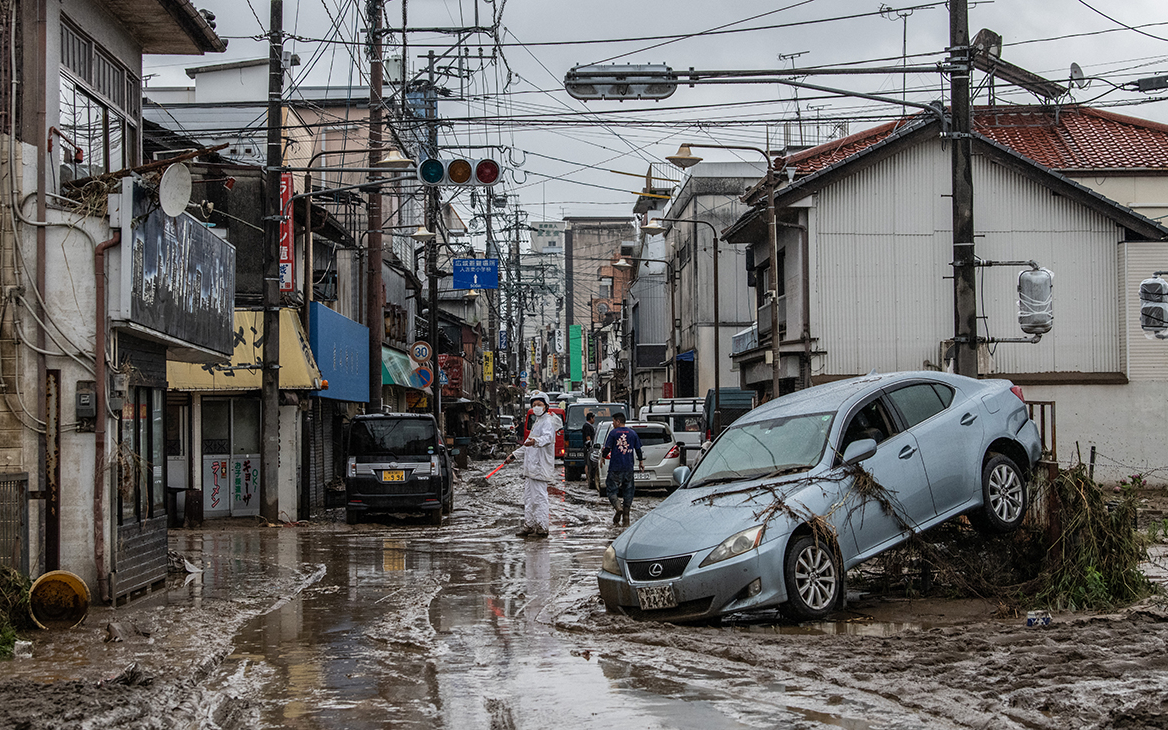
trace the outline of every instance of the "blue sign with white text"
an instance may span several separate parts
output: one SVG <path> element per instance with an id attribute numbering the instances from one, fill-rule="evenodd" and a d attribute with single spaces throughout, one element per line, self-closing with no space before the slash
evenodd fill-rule
<path id="1" fill-rule="evenodd" d="M 498 259 L 488 258 L 455 258 L 453 262 L 452 274 L 453 278 L 453 289 L 498 289 Z"/>
<path id="2" fill-rule="evenodd" d="M 369 328 L 353 321 L 317 302 L 311 302 L 310 309 L 309 343 L 323 379 L 329 384 L 327 389 L 313 392 L 315 396 L 335 400 L 357 402 L 369 402 Z"/>
<path id="3" fill-rule="evenodd" d="M 504 351 L 508 349 L 508 341 L 507 330 L 499 330 L 499 350 L 504 350 Z"/>

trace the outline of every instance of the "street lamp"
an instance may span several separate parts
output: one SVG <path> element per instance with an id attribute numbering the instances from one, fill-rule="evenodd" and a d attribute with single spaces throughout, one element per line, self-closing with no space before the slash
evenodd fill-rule
<path id="1" fill-rule="evenodd" d="M 686 169 L 700 163 L 702 159 L 692 154 L 691 147 L 753 151 L 762 155 L 767 165 L 763 182 L 766 199 L 767 220 L 770 255 L 771 338 L 772 362 L 772 397 L 778 397 L 780 393 L 780 352 L 777 280 L 778 247 L 776 217 L 774 205 L 774 196 L 776 183 L 770 156 L 766 151 L 755 147 L 747 146 L 683 143 L 675 154 L 665 159 L 680 169 Z M 717 284 L 717 276 L 715 272 L 715 287 Z M 717 255 L 715 254 L 715 267 L 717 264 Z"/>
<path id="2" fill-rule="evenodd" d="M 720 371 L 720 313 L 719 308 L 720 292 L 718 232 L 713 224 L 705 220 L 684 218 L 659 218 L 652 220 L 647 226 L 642 226 L 642 230 L 652 235 L 663 234 L 668 228 L 661 225 L 662 222 L 703 224 L 709 227 L 712 233 L 713 257 L 713 276 L 714 282 L 713 291 L 714 305 L 713 309 L 714 329 L 714 414 L 712 428 L 715 438 L 721 431 L 720 392 L 721 384 Z M 687 146 L 683 145 L 677 156 L 669 160 L 676 165 L 680 164 L 675 159 L 684 153 L 699 162 L 701 158 L 693 158 Z"/>

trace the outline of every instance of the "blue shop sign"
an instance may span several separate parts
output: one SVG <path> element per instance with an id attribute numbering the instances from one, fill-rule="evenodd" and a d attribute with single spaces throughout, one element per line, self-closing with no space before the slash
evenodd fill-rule
<path id="1" fill-rule="evenodd" d="M 452 270 L 453 281 L 452 288 L 457 290 L 464 289 L 498 289 L 498 272 L 499 264 L 498 259 L 488 258 L 454 258 Z"/>
<path id="2" fill-rule="evenodd" d="M 369 329 L 315 301 L 310 304 L 310 321 L 309 342 L 323 378 L 329 382 L 328 389 L 313 392 L 318 397 L 351 402 L 368 402 L 370 382 L 369 371 Z"/>

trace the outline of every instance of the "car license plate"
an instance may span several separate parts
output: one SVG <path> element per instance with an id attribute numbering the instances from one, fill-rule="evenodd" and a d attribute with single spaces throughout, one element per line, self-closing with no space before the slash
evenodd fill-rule
<path id="1" fill-rule="evenodd" d="M 638 587 L 637 591 L 641 610 L 656 610 L 677 607 L 678 604 L 672 583 L 662 585 Z"/>
<path id="2" fill-rule="evenodd" d="M 637 481 L 644 480 L 648 480 L 652 479 L 656 475 L 652 472 L 642 471 L 634 472 L 634 479 Z"/>
<path id="3" fill-rule="evenodd" d="M 384 470 L 382 473 L 382 482 L 400 482 L 404 481 L 404 470 Z"/>

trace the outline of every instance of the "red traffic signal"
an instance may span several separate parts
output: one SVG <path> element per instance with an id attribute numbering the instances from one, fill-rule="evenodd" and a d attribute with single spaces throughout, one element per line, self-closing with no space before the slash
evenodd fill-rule
<path id="1" fill-rule="evenodd" d="M 428 158 L 421 161 L 417 167 L 417 177 L 423 184 L 431 185 L 478 186 L 491 186 L 497 183 L 501 176 L 501 167 L 497 161 L 490 159 L 483 159 L 472 161 L 465 158 L 444 159 Z"/>

